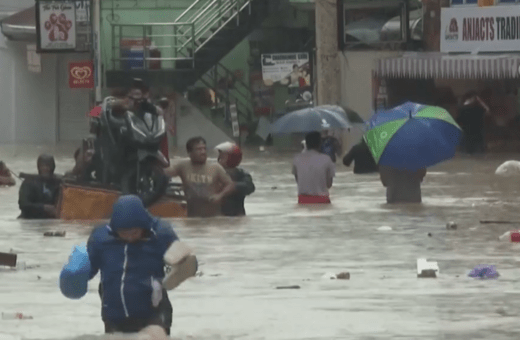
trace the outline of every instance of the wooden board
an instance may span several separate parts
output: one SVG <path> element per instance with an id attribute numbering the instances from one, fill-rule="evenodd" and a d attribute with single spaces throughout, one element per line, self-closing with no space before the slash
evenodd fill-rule
<path id="1" fill-rule="evenodd" d="M 58 207 L 61 219 L 66 220 L 96 220 L 109 219 L 112 212 L 112 207 L 120 195 L 121 192 L 99 188 L 85 187 L 65 183 L 62 185 Z M 147 209 L 152 215 L 165 218 L 186 217 L 186 208 L 183 202 L 167 198 L 164 198 Z"/>

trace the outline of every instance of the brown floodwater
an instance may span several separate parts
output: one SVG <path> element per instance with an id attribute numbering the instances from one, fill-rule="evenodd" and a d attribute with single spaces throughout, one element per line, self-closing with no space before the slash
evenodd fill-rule
<path id="1" fill-rule="evenodd" d="M 246 201 L 247 218 L 188 219 L 172 221 L 180 238 L 195 248 L 200 264 L 200 274 L 169 294 L 174 308 L 172 335 L 175 339 L 509 339 L 520 337 L 519 244 L 498 241 L 498 236 L 517 226 L 479 224 L 480 220 L 520 220 L 519 188 L 518 177 L 501 178 L 493 174 L 504 160 L 519 159 L 518 155 L 461 156 L 430 169 L 423 184 L 423 205 L 385 205 L 385 191 L 376 175 L 353 175 L 350 169 L 337 163 L 337 174 L 331 194 L 333 205 L 315 208 L 296 206 L 296 183 L 291 173 L 291 154 L 247 152 L 242 167 L 252 173 L 257 189 Z M 24 339 L 99 340 L 104 339 L 97 290 L 98 277 L 90 282 L 88 295 L 77 301 L 67 299 L 61 295 L 57 284 L 59 272 L 74 245 L 86 241 L 92 225 L 48 221 L 18 221 L 17 187 L 0 189 L 0 252 L 13 250 L 27 267 L 16 270 L 0 269 L 0 313 L 20 312 L 32 316 L 32 320 L 0 320 L 0 340 Z M 33 172 L 37 154 L 44 150 L 26 147 L 0 147 L 0 157 L 16 172 Z M 467 277 L 468 272 L 477 264 L 494 264 L 501 275 L 498 280 L 475 280 Z M 416 258 L 424 258 L 438 263 L 441 272 L 437 279 L 417 279 Z M 50 150 L 57 155 L 57 171 L 62 173 L 72 167 L 72 147 Z M 351 280 L 333 280 L 322 278 L 325 273 L 351 272 Z M 42 233 L 52 230 L 67 230 L 66 238 L 45 238 Z M 458 230 L 445 230 L 448 221 L 456 221 Z M 298 285 L 301 289 L 276 289 L 276 287 Z M 380 226 L 390 226 L 392 231 L 377 231 Z"/>

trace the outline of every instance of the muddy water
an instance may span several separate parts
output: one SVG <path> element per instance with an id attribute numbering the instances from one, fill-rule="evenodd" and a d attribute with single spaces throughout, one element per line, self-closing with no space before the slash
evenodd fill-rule
<path id="1" fill-rule="evenodd" d="M 505 225 L 480 225 L 482 219 L 520 220 L 518 180 L 497 178 L 493 172 L 503 160 L 519 158 L 505 155 L 474 158 L 460 158 L 430 169 L 423 186 L 423 206 L 390 206 L 385 205 L 385 192 L 376 175 L 355 175 L 339 164 L 332 194 L 333 205 L 320 208 L 302 208 L 295 204 L 295 184 L 290 172 L 290 155 L 250 154 L 242 166 L 253 174 L 257 190 L 246 202 L 247 218 L 174 221 L 178 235 L 197 250 L 202 275 L 187 282 L 169 294 L 174 307 L 173 338 L 178 339 L 510 339 L 520 336 L 519 245 L 498 242 L 497 237 L 512 227 Z M 90 282 L 87 296 L 78 301 L 68 300 L 61 295 L 57 286 L 59 272 L 73 245 L 86 240 L 92 226 L 78 224 L 17 220 L 17 188 L 0 189 L 0 251 L 14 250 L 29 268 L 17 270 L 0 269 L 0 313 L 21 312 L 33 316 L 32 320 L 0 320 L 0 340 L 23 339 L 104 340 L 100 312 L 100 302 L 96 290 L 98 278 Z M 1 156 L 14 171 L 30 171 L 34 166 L 34 156 L 42 150 L 0 148 Z M 467 272 L 477 264 L 495 264 L 501 276 L 497 281 L 479 281 L 467 278 Z M 416 279 L 416 260 L 419 256 L 438 262 L 441 274 L 438 279 Z M 58 171 L 63 172 L 72 166 L 70 149 L 58 150 Z M 350 281 L 321 279 L 323 273 L 351 272 Z M 67 229 L 66 238 L 43 238 L 43 231 Z M 456 220 L 459 227 L 457 231 L 446 231 L 445 223 Z M 277 286 L 300 285 L 298 290 L 277 290 Z M 392 226 L 392 231 L 376 231 L 379 226 Z"/>

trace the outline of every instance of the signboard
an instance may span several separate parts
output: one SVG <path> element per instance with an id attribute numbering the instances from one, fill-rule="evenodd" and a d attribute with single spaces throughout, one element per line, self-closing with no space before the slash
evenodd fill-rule
<path id="1" fill-rule="evenodd" d="M 290 87 L 298 88 L 299 87 L 310 86 L 310 76 L 309 53 L 281 53 L 279 54 L 261 54 L 262 73 L 263 79 L 266 86 L 270 86 L 278 82 L 283 85 L 287 85 Z"/>
<path id="2" fill-rule="evenodd" d="M 482 8 L 477 7 L 453 8 L 442 8 L 441 17 L 441 52 L 493 52 L 516 51 L 520 50 L 520 6 L 497 6 Z"/>
<path id="3" fill-rule="evenodd" d="M 86 52 L 91 50 L 92 46 L 91 14 L 91 0 L 75 0 L 76 12 L 76 52 L 84 51 Z"/>
<path id="4" fill-rule="evenodd" d="M 277 83 L 288 87 L 288 92 L 290 96 L 286 104 L 286 108 L 296 103 L 306 102 L 309 103 L 313 100 L 311 80 L 311 64 L 309 58 L 309 53 L 281 53 L 277 54 L 261 54 L 262 75 L 265 86 L 271 86 Z"/>
<path id="5" fill-rule="evenodd" d="M 81 62 L 73 62 L 69 63 L 69 88 L 94 88 L 94 69 L 92 61 L 85 61 Z"/>
<path id="6" fill-rule="evenodd" d="M 236 104 L 231 104 L 229 108 L 230 112 L 232 125 L 233 137 L 238 138 L 236 137 L 240 137 L 240 129 Z"/>
<path id="7" fill-rule="evenodd" d="M 76 7 L 74 1 L 62 1 L 40 0 L 37 3 L 37 11 L 38 51 L 61 51 L 74 50 L 76 47 L 76 22 L 75 13 Z"/>
<path id="8" fill-rule="evenodd" d="M 78 23 L 82 22 L 86 22 L 90 23 L 90 7 L 91 9 L 90 2 L 92 0 L 75 0 L 76 14 L 76 22 Z"/>
<path id="9" fill-rule="evenodd" d="M 27 51 L 28 69 L 30 72 L 41 73 L 41 56 L 36 52 L 37 50 L 36 45 L 31 44 L 27 44 Z"/>

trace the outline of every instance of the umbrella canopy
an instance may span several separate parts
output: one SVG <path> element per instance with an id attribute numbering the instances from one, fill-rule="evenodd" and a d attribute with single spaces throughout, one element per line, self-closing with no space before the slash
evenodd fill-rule
<path id="1" fill-rule="evenodd" d="M 346 113 L 340 106 L 324 105 L 323 106 L 313 107 L 291 112 L 285 115 L 273 123 L 271 127 L 271 133 L 274 134 L 301 133 L 324 130 L 325 129 L 347 129 L 352 127 L 352 125 L 348 120 Z"/>
<path id="2" fill-rule="evenodd" d="M 367 124 L 369 130 L 363 135 L 376 162 L 380 165 L 384 165 L 400 169 L 416 170 L 431 166 L 453 157 L 463 132 L 448 112 L 442 108 L 408 102 L 392 109 L 380 111 L 373 116 Z"/>

